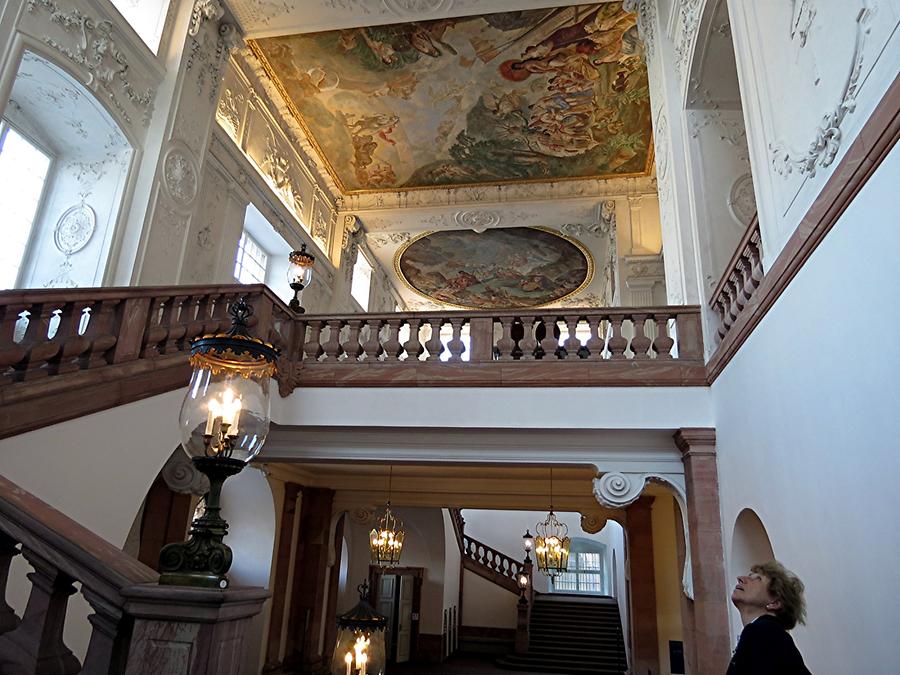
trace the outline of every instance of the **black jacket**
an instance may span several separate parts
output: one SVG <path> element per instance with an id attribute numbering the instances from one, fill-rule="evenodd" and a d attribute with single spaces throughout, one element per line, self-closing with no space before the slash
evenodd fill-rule
<path id="1" fill-rule="evenodd" d="M 744 627 L 737 646 L 728 668 L 726 675 L 811 675 L 791 637 L 776 618 L 770 615 L 763 615 Z"/>

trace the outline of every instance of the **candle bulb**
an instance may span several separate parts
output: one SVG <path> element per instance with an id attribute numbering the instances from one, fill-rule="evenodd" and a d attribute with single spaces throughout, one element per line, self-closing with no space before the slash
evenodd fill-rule
<path id="1" fill-rule="evenodd" d="M 344 659 L 346 666 L 346 675 L 352 675 L 353 653 L 349 651 L 345 655 Z"/>
<path id="2" fill-rule="evenodd" d="M 360 665 L 360 671 L 359 675 L 366 675 L 367 668 L 367 664 L 368 658 L 366 653 L 360 653 L 358 661 L 358 665 Z"/>

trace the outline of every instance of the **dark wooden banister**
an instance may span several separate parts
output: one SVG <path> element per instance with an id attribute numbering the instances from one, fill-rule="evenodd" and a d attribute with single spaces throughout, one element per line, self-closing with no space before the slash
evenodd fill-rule
<path id="1" fill-rule="evenodd" d="M 267 596 L 265 590 L 252 588 L 223 591 L 158 586 L 158 573 L 0 475 L 0 663 L 16 672 L 34 672 L 39 663 L 60 673 L 137 673 L 152 665 L 146 660 L 154 650 L 166 650 L 166 643 L 178 639 L 177 647 L 184 648 L 185 642 L 207 641 L 207 654 L 199 653 L 191 672 L 239 672 L 241 654 L 232 654 L 233 663 L 216 662 L 215 644 L 233 639 L 233 632 L 243 633 Z M 75 592 L 74 582 L 80 583 L 81 592 L 95 613 L 89 617 L 92 631 L 83 667 L 62 640 L 68 597 Z M 31 593 L 21 620 L 3 600 L 12 560 L 21 553 L 31 566 Z M 167 672 L 175 653 L 151 664 L 160 672 Z M 215 625 L 233 623 L 231 628 L 216 631 Z"/>

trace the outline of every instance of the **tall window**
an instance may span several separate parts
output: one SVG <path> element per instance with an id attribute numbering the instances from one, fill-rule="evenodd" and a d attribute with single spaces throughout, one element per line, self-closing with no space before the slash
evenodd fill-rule
<path id="1" fill-rule="evenodd" d="M 234 277 L 238 282 L 246 284 L 265 283 L 268 255 L 254 239 L 244 230 L 240 239 L 236 253 L 234 271 Z"/>
<path id="2" fill-rule="evenodd" d="M 594 594 L 608 594 L 607 582 L 605 545 L 585 539 L 577 538 L 572 541 L 570 552 L 568 571 L 555 579 L 552 590 L 556 592 Z"/>
<path id="3" fill-rule="evenodd" d="M 51 158 L 4 121 L 0 126 L 0 202 L 3 206 L 3 216 L 0 220 L 0 236 L 4 244 L 0 248 L 0 289 L 9 289 L 15 286 L 26 251 L 51 163 Z"/>
<path id="4" fill-rule="evenodd" d="M 372 265 L 365 256 L 360 249 L 357 249 L 357 256 L 352 275 L 351 290 L 351 295 L 362 307 L 364 311 L 368 311 L 369 303 L 369 299 L 373 269 Z"/>

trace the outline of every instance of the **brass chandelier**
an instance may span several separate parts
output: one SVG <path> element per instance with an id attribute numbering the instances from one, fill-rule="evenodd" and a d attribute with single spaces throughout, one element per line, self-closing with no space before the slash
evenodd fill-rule
<path id="1" fill-rule="evenodd" d="M 393 514 L 390 507 L 390 503 L 392 476 L 392 465 L 389 471 L 388 496 L 384 514 L 379 520 L 376 527 L 371 530 L 370 535 L 371 563 L 383 567 L 392 567 L 398 564 L 401 556 L 405 533 L 403 529 L 402 521 Z"/>
<path id="2" fill-rule="evenodd" d="M 553 495 L 552 488 L 553 474 L 551 466 L 550 471 L 550 508 L 547 518 L 542 522 L 536 525 L 536 535 L 534 539 L 534 551 L 536 556 L 538 569 L 553 580 L 559 575 L 567 571 L 570 545 L 567 526 L 558 520 L 553 510 Z"/>

